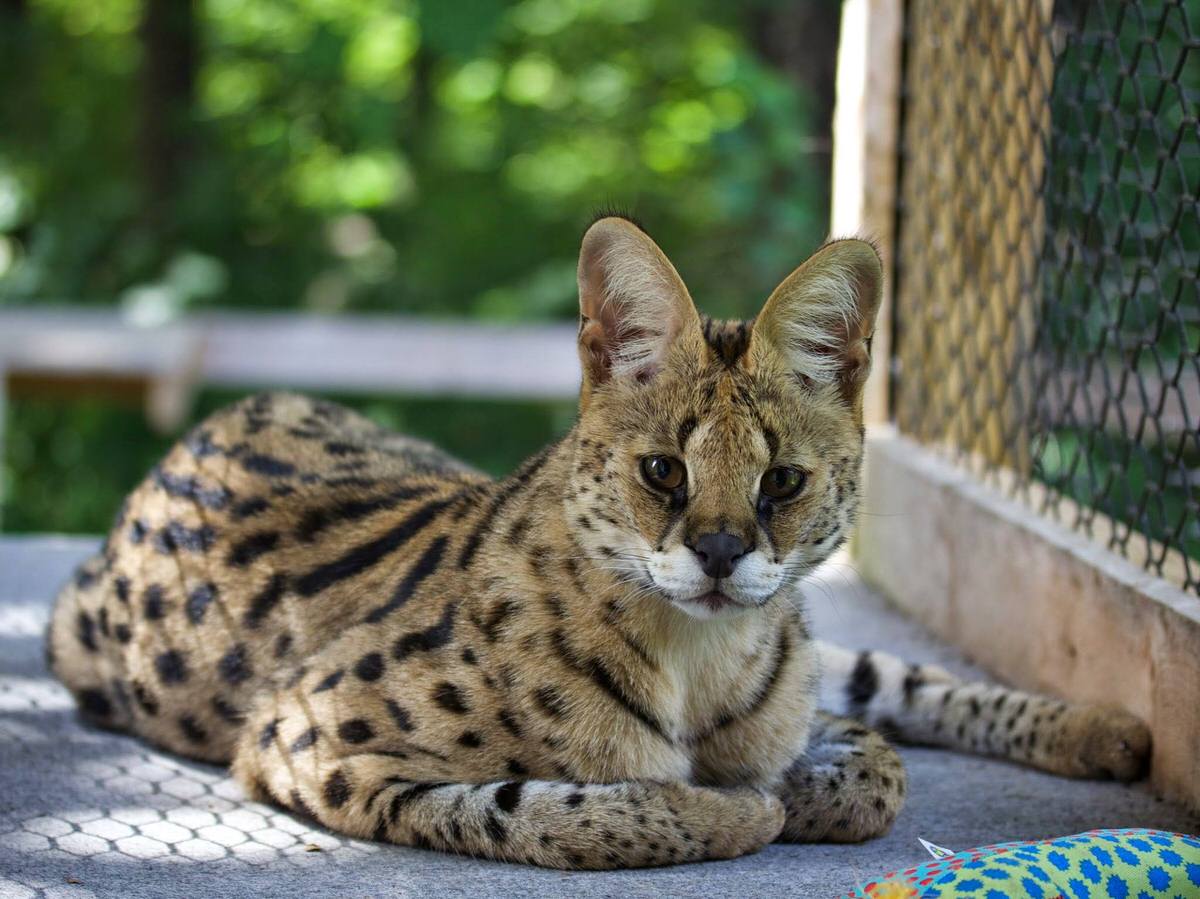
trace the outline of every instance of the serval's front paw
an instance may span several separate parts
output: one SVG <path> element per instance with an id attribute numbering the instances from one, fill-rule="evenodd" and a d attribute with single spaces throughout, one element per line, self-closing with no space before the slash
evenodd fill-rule
<path id="1" fill-rule="evenodd" d="M 1120 709 L 1109 706 L 1082 704 L 1068 707 L 1058 721 L 1058 773 L 1077 778 L 1113 779 L 1123 782 L 1138 780 L 1148 773 L 1151 749 L 1151 733 L 1140 719 Z"/>
<path id="2" fill-rule="evenodd" d="M 701 788 L 702 803 L 697 810 L 701 813 L 691 824 L 699 832 L 709 831 L 704 843 L 706 859 L 730 859 L 757 852 L 778 838 L 784 825 L 785 813 L 783 802 L 771 792 L 747 787 L 734 788 Z"/>

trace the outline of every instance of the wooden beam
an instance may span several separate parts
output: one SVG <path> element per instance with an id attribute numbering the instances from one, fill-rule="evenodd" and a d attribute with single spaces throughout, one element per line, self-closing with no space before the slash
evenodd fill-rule
<path id="1" fill-rule="evenodd" d="M 864 420 L 869 424 L 886 422 L 890 413 L 888 400 L 892 320 L 892 261 L 894 257 L 894 218 L 896 205 L 903 20 L 904 0 L 847 0 L 844 5 L 838 56 L 832 177 L 831 235 L 836 236 L 864 236 L 874 241 L 884 259 L 885 277 L 883 301 L 879 311 L 872 347 L 873 365 L 864 396 Z"/>

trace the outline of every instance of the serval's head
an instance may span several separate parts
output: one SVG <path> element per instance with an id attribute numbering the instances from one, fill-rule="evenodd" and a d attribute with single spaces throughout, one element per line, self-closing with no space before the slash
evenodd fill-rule
<path id="1" fill-rule="evenodd" d="M 642 601 L 668 601 L 698 619 L 725 616 L 761 607 L 826 558 L 845 538 L 856 513 L 862 445 L 862 390 L 870 365 L 869 344 L 881 292 L 882 266 L 873 246 L 857 239 L 828 242 L 781 283 L 752 322 L 718 322 L 699 315 L 677 271 L 650 237 L 628 219 L 608 216 L 595 222 L 584 235 L 578 270 L 581 316 L 578 342 L 584 372 L 580 403 L 579 450 L 567 495 L 570 526 L 586 555 L 642 589 Z"/>

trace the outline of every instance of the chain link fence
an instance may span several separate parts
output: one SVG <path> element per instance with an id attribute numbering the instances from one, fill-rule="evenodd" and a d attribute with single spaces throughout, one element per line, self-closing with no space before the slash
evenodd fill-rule
<path id="1" fill-rule="evenodd" d="M 1200 1 L 1185 0 L 908 0 L 906 20 L 896 266 L 896 350 L 893 407 L 900 430 L 946 453 L 988 482 L 1191 591 L 1200 591 L 1200 171 Z"/>

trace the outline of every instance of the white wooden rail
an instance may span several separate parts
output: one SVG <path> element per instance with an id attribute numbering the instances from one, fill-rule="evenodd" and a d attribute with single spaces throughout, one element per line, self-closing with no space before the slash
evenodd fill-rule
<path id="1" fill-rule="evenodd" d="M 172 428 L 185 419 L 193 390 L 204 384 L 252 389 L 277 388 L 368 393 L 538 398 L 570 398 L 578 392 L 579 374 L 574 325 L 564 324 L 513 326 L 381 316 L 332 317 L 287 313 L 213 313 L 155 327 L 138 327 L 115 310 L 66 308 L 0 309 L 0 375 L 5 380 L 112 382 L 144 384 L 148 415 L 157 427 Z"/>

